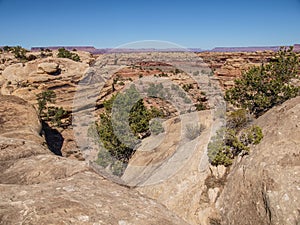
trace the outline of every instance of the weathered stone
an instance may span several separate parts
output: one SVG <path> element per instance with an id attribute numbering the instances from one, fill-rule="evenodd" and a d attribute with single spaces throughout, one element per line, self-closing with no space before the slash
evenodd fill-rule
<path id="1" fill-rule="evenodd" d="M 0 134 L 0 224 L 121 224 L 146 224 L 150 225 L 154 224 L 179 225 L 188 224 L 154 201 L 142 196 L 136 191 L 107 180 L 97 174 L 83 162 L 60 157 L 54 155 L 40 143 L 40 140 L 36 140 L 32 137 L 38 136 L 40 126 L 35 110 L 26 101 L 14 96 L 0 96 L 1 103 L 0 108 L 1 127 Z M 24 131 L 24 136 L 20 135 L 20 131 Z"/>
<path id="2" fill-rule="evenodd" d="M 300 184 L 299 176 L 300 170 L 300 96 L 288 101 L 282 105 L 272 109 L 254 122 L 263 128 L 264 137 L 261 143 L 251 150 L 250 155 L 245 157 L 234 165 L 224 189 L 218 201 L 218 208 L 220 209 L 223 219 L 223 224 L 240 225 L 238 224 L 251 225 L 261 224 L 282 225 L 292 225 L 299 224 L 300 220 L 299 208 L 300 194 L 299 188 Z"/>
<path id="3" fill-rule="evenodd" d="M 50 74 L 54 74 L 58 73 L 59 69 L 59 65 L 57 63 L 51 62 L 53 63 L 47 62 L 42 63 L 38 64 L 38 66 L 37 73 L 41 74 L 45 73 Z"/>

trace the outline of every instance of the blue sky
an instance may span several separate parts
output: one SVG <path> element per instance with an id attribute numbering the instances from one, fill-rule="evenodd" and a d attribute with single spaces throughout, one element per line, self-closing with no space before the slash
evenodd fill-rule
<path id="1" fill-rule="evenodd" d="M 199 0 L 173 1 L 154 0 L 150 1 L 134 0 L 113 1 L 89 0 L 82 1 L 70 0 L 54 0 L 50 1 L 38 0 L 0 0 L 0 45 L 20 45 L 28 48 L 33 46 L 82 45 L 92 45 L 99 48 L 114 47 L 130 42 L 144 40 L 160 40 L 173 42 L 185 47 L 196 47 L 207 49 L 219 46 L 256 46 L 289 45 L 300 42 L 300 0 L 252 0 L 248 1 L 242 0 L 211 0 L 203 1 Z"/>

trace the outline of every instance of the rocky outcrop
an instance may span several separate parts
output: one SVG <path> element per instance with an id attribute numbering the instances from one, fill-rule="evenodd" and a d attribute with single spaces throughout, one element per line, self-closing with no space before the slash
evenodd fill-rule
<path id="1" fill-rule="evenodd" d="M 27 101 L 31 104 L 37 106 L 37 94 L 47 90 L 52 90 L 56 93 L 55 106 L 58 107 L 62 107 L 69 112 L 71 112 L 73 103 L 73 98 L 76 91 L 76 86 L 86 71 L 89 67 L 88 63 L 79 62 L 75 62 L 69 59 L 62 58 L 48 57 L 24 63 L 18 63 L 7 66 L 0 77 L 0 84 L 2 80 L 1 94 L 18 96 Z M 82 154 L 76 144 L 73 135 L 71 124 L 71 117 L 70 117 L 67 125 L 64 129 L 56 128 L 61 134 L 63 140 L 65 140 L 62 144 L 60 151 L 62 155 L 83 160 Z"/>
<path id="2" fill-rule="evenodd" d="M 41 142 L 42 137 L 39 136 L 40 126 L 35 110 L 26 101 L 14 96 L 0 96 L 1 103 L 0 108 L 1 124 L 0 143 L 0 224 L 109 224 L 113 225 L 118 224 L 176 224 L 180 225 L 186 223 L 174 215 L 163 206 L 141 195 L 137 192 L 128 188 L 111 182 L 98 175 L 83 162 L 60 157 L 53 155 Z M 19 135 L 22 130 L 25 136 Z"/>
<path id="3" fill-rule="evenodd" d="M 59 71 L 59 65 L 56 63 L 49 63 L 46 62 L 38 64 L 38 68 L 37 73 L 41 73 L 40 74 L 46 73 L 50 75 L 55 74 L 57 74 Z"/>
<path id="4" fill-rule="evenodd" d="M 167 166 L 172 160 L 171 156 L 176 154 L 175 147 L 181 144 L 177 137 L 180 130 L 180 123 L 168 122 L 165 140 L 160 145 L 150 152 L 146 149 L 160 142 L 160 137 L 150 137 L 144 140 L 141 146 L 131 160 L 122 178 L 142 193 L 162 203 L 191 224 L 198 224 L 205 225 L 211 224 L 238 225 L 242 224 L 249 225 L 261 224 L 280 225 L 291 225 L 300 223 L 299 204 L 300 194 L 299 190 L 300 184 L 298 177 L 300 173 L 300 144 L 299 140 L 300 134 L 300 96 L 288 101 L 282 105 L 272 109 L 254 123 L 263 128 L 264 137 L 261 143 L 251 149 L 250 155 L 237 160 L 230 170 L 221 166 L 215 167 L 211 166 L 202 167 L 202 161 L 209 138 L 209 131 L 212 121 L 210 116 L 203 111 L 200 116 L 200 121 L 204 123 L 207 129 L 198 137 L 199 144 L 196 151 L 189 155 L 188 160 L 184 157 L 177 158 L 180 164 L 173 163 L 173 167 Z M 169 177 L 164 176 L 171 167 L 175 172 Z M 186 152 L 190 147 L 188 143 L 185 147 Z"/>
<path id="5" fill-rule="evenodd" d="M 288 101 L 282 105 L 272 109 L 257 120 L 256 123 L 263 128 L 264 137 L 261 143 L 251 150 L 250 155 L 237 161 L 228 177 L 228 181 L 218 201 L 218 207 L 222 215 L 223 224 L 240 225 L 238 224 L 251 225 L 261 224 L 282 225 L 295 225 L 300 223 L 300 209 L 299 205 L 300 197 L 300 179 L 299 181 L 300 168 L 300 96 Z"/>
<path id="6" fill-rule="evenodd" d="M 166 131 L 164 135 L 152 136 L 143 140 L 142 144 L 132 158 L 122 178 L 127 183 L 143 194 L 152 198 L 165 205 L 166 207 L 191 224 L 210 225 L 210 218 L 217 218 L 217 213 L 214 206 L 215 202 L 222 191 L 226 175 L 226 168 L 222 166 L 217 167 L 213 167 L 209 165 L 206 155 L 206 148 L 210 138 L 212 125 L 214 122 L 210 111 L 202 111 L 198 113 L 200 123 L 206 127 L 198 138 L 191 140 L 186 137 L 185 124 L 195 124 L 196 122 L 194 113 L 183 115 L 179 118 L 173 118 L 165 122 Z"/>
<path id="7" fill-rule="evenodd" d="M 258 66 L 270 60 L 276 53 L 272 51 L 261 51 L 259 52 L 203 52 L 196 54 L 200 57 L 207 63 L 212 70 L 214 74 L 216 79 L 218 79 L 222 87 L 225 89 L 232 87 L 234 84 L 234 80 L 250 68 L 254 66 Z"/>

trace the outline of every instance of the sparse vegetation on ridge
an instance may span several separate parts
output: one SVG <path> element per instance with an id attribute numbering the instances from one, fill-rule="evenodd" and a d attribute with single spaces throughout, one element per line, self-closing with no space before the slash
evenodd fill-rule
<path id="1" fill-rule="evenodd" d="M 73 53 L 69 51 L 64 48 L 59 48 L 58 51 L 57 57 L 62 58 L 67 58 L 77 62 L 81 61 L 80 60 L 80 58 L 78 54 L 74 53 Z"/>
<path id="2" fill-rule="evenodd" d="M 24 48 L 20 46 L 5 46 L 0 50 L 3 50 L 5 52 L 10 52 L 14 54 L 15 58 L 16 58 L 23 62 L 30 61 L 35 59 L 37 58 L 33 55 L 32 54 L 27 57 L 26 54 L 29 51 Z"/>
<path id="3" fill-rule="evenodd" d="M 252 114 L 258 117 L 273 107 L 282 103 L 291 98 L 296 97 L 299 93 L 300 88 L 291 83 L 292 79 L 299 79 L 298 75 L 300 63 L 297 54 L 294 52 L 292 47 L 290 48 L 281 48 L 272 61 L 266 65 L 262 64 L 260 67 L 254 67 L 242 75 L 241 78 L 235 80 L 235 84 L 233 88 L 229 89 L 226 93 L 225 99 L 235 106 L 245 108 Z"/>
<path id="4" fill-rule="evenodd" d="M 261 115 L 273 107 L 299 95 L 300 87 L 292 84 L 292 79 L 299 79 L 299 68 L 300 64 L 299 59 L 292 47 L 288 48 L 282 48 L 268 64 L 263 64 L 259 67 L 254 67 L 243 74 L 241 78 L 235 80 L 235 85 L 230 89 L 226 91 L 225 100 L 239 108 L 241 108 L 231 113 L 227 120 L 226 127 L 218 131 L 216 135 L 213 137 L 208 146 L 208 154 L 209 160 L 212 165 L 223 165 L 228 166 L 232 164 L 233 158 L 240 154 L 243 155 L 248 154 L 251 146 L 259 143 L 263 137 L 262 129 L 257 126 L 248 126 L 251 119 L 250 113 L 256 117 Z"/>

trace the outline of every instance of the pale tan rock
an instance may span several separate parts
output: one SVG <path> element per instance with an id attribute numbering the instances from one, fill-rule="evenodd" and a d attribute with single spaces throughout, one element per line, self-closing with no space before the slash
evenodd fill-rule
<path id="1" fill-rule="evenodd" d="M 229 174 L 227 183 L 218 201 L 218 206 L 222 215 L 223 224 L 237 224 L 254 225 L 258 224 L 287 225 L 298 224 L 300 220 L 299 210 L 300 192 L 299 193 L 300 182 L 299 177 L 300 171 L 300 96 L 288 101 L 282 105 L 272 109 L 254 122 L 263 128 L 264 137 L 260 144 L 251 149 L 251 154 L 238 161 Z"/>
<path id="2" fill-rule="evenodd" d="M 160 143 L 160 136 L 144 139 L 140 149 L 143 152 L 137 151 L 131 160 L 122 178 L 131 185 L 137 186 L 135 188 L 143 194 L 152 198 L 165 205 L 166 207 L 191 224 L 200 224 L 209 225 L 209 218 L 214 217 L 216 214 L 214 207 L 214 202 L 217 198 L 219 192 L 222 188 L 221 182 L 217 182 L 218 180 L 210 170 L 205 151 L 210 135 L 211 124 L 213 123 L 210 111 L 201 111 L 199 114 L 199 120 L 206 128 L 198 139 L 193 141 L 182 142 L 179 138 L 185 135 L 181 133 L 181 122 L 176 122 L 172 119 L 166 121 L 166 136 L 161 138 L 163 142 L 155 148 L 156 143 Z M 193 116 L 187 114 L 185 118 L 189 118 L 194 122 Z M 198 141 L 197 147 L 193 151 L 193 144 Z M 224 175 L 221 168 L 219 176 Z M 213 190 L 213 193 L 208 194 L 209 190 Z M 170 170 L 174 172 L 167 176 Z"/>
<path id="3" fill-rule="evenodd" d="M 60 66 L 56 63 L 52 62 L 53 63 L 47 62 L 42 63 L 38 64 L 37 73 L 40 74 L 46 73 L 51 75 L 52 74 L 58 73 L 59 67 Z"/>
<path id="4" fill-rule="evenodd" d="M 1 224 L 127 224 L 151 224 L 182 225 L 187 224 L 160 204 L 141 195 L 137 192 L 127 187 L 121 186 L 105 179 L 97 174 L 83 162 L 55 156 L 38 141 L 31 138 L 37 136 L 40 129 L 37 116 L 33 108 L 23 100 L 15 96 L 0 96 L 1 103 L 0 108 L 1 127 L 0 140 L 0 212 Z M 32 137 L 20 136 L 18 129 L 28 133 Z M 9 138 L 2 135 L 10 134 Z"/>

